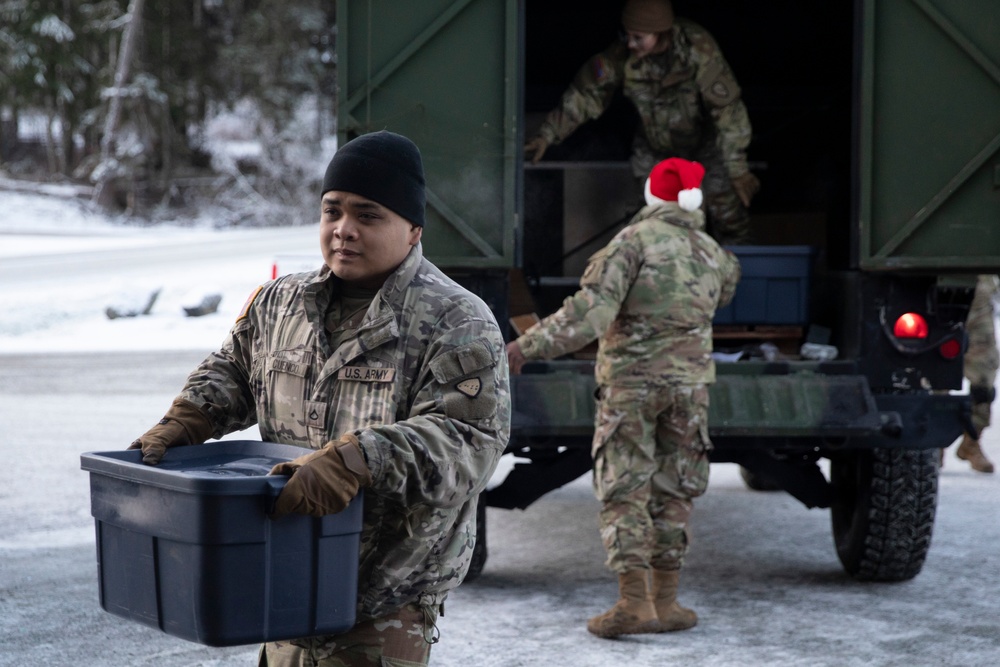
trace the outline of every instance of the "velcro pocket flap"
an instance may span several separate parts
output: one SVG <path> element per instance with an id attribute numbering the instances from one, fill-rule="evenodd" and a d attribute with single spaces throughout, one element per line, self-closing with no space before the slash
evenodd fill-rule
<path id="1" fill-rule="evenodd" d="M 455 379 L 471 375 L 485 368 L 496 366 L 496 361 L 491 349 L 485 341 L 474 341 L 463 346 L 454 349 L 437 357 L 430 365 L 431 370 L 438 383 L 445 384 Z"/>
<path id="2" fill-rule="evenodd" d="M 366 351 L 374 349 L 391 340 L 398 338 L 398 326 L 395 318 L 391 315 L 387 315 L 375 321 L 366 327 L 359 333 L 359 337 L 362 348 Z"/>

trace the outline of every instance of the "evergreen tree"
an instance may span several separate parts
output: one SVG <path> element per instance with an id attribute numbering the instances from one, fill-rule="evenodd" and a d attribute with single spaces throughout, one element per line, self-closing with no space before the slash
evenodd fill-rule
<path id="1" fill-rule="evenodd" d="M 47 120 L 49 171 L 68 174 L 77 156 L 74 138 L 93 136 L 89 131 L 100 95 L 101 83 L 107 64 L 107 39 L 114 29 L 114 21 L 121 12 L 117 0 L 83 3 L 60 0 L 0 0 L 0 94 L 7 111 L 15 116 L 26 111 L 43 112 Z M 84 141 L 83 151 L 93 148 Z"/>
<path id="2" fill-rule="evenodd" d="M 116 81 L 130 0 L 0 0 L 0 103 L 7 115 L 44 113 L 49 131 L 49 170 L 102 182 L 116 180 L 133 189 L 140 183 L 156 183 L 160 191 L 169 189 L 169 180 L 192 162 L 203 166 L 204 128 L 212 114 L 239 104 L 253 108 L 254 136 L 263 146 L 263 155 L 252 173 L 232 174 L 234 179 L 266 199 L 294 198 L 294 191 L 307 176 L 296 169 L 289 154 L 295 143 L 318 142 L 333 131 L 335 80 L 333 3 L 313 0 L 146 0 L 127 77 Z M 290 126 L 306 100 L 315 108 L 309 133 Z M 101 142 L 110 130 L 109 151 L 101 156 Z"/>

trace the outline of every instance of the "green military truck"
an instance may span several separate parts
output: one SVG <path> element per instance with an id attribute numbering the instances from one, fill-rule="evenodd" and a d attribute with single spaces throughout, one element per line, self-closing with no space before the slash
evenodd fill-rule
<path id="1" fill-rule="evenodd" d="M 700 23 L 716 37 L 741 86 L 754 130 L 749 159 L 763 186 L 751 209 L 755 245 L 736 248 L 745 272 L 733 304 L 716 317 L 716 349 L 740 360 L 720 362 L 711 397 L 713 461 L 739 463 L 749 487 L 785 489 L 808 507 L 830 508 L 834 546 L 846 571 L 860 580 L 901 581 L 919 574 L 930 545 L 936 505 L 939 452 L 971 425 L 969 399 L 961 393 L 965 321 L 977 273 L 1000 271 L 1000 4 L 992 0 L 832 0 L 800 1 L 675 0 L 675 13 Z M 503 327 L 515 316 L 551 313 L 573 289 L 588 255 L 606 243 L 636 205 L 627 159 L 636 114 L 622 99 L 534 165 L 524 161 L 522 148 L 584 60 L 617 39 L 621 4 L 612 0 L 341 0 L 338 5 L 339 140 L 384 127 L 412 137 L 422 150 L 429 186 L 425 254 L 487 300 Z M 593 353 L 529 365 L 512 383 L 514 422 L 508 453 L 519 460 L 504 483 L 486 493 L 486 505 L 522 509 L 547 492 L 589 471 L 593 407 Z M 803 359 L 800 345 L 807 342 L 837 348 L 835 359 Z M 476 564 L 473 577 L 486 562 L 485 511 Z"/>

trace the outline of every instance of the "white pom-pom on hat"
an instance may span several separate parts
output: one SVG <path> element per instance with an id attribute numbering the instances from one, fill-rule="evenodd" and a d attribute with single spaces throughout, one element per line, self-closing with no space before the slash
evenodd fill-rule
<path id="1" fill-rule="evenodd" d="M 694 211 L 700 208 L 703 202 L 703 195 L 702 190 L 698 188 L 686 189 L 679 191 L 677 200 L 680 207 L 685 210 L 690 211 Z"/>
<path id="2" fill-rule="evenodd" d="M 676 201 L 683 210 L 692 211 L 698 210 L 703 202 L 703 194 L 700 188 L 705 172 L 704 167 L 699 163 L 677 158 L 669 158 L 654 166 L 645 185 L 645 198 L 648 205 Z"/>

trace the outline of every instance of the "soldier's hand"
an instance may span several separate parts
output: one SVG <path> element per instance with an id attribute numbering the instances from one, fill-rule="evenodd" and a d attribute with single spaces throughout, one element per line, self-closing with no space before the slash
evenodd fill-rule
<path id="1" fill-rule="evenodd" d="M 519 375 L 523 366 L 527 361 L 526 357 L 523 354 L 517 341 L 511 341 L 506 347 L 509 369 L 511 374 Z"/>
<path id="2" fill-rule="evenodd" d="M 539 162 L 549 146 L 549 142 L 541 136 L 536 136 L 527 143 L 524 147 L 524 151 L 533 164 Z"/>
<path id="3" fill-rule="evenodd" d="M 273 467 L 269 474 L 291 476 L 277 499 L 271 518 L 276 519 L 293 512 L 318 517 L 342 511 L 357 494 L 361 487 L 371 486 L 372 478 L 357 438 L 352 434 L 345 434 L 338 440 L 329 442 L 321 449 Z"/>
<path id="4" fill-rule="evenodd" d="M 193 404 L 182 399 L 175 399 L 165 415 L 157 424 L 133 442 L 127 449 L 142 449 L 143 463 L 154 466 L 159 463 L 168 448 L 202 443 L 213 435 L 213 427 L 205 415 Z"/>
<path id="5" fill-rule="evenodd" d="M 742 175 L 731 179 L 733 187 L 739 198 L 745 207 L 749 207 L 753 197 L 757 193 L 760 188 L 760 181 L 753 173 L 749 171 Z"/>

